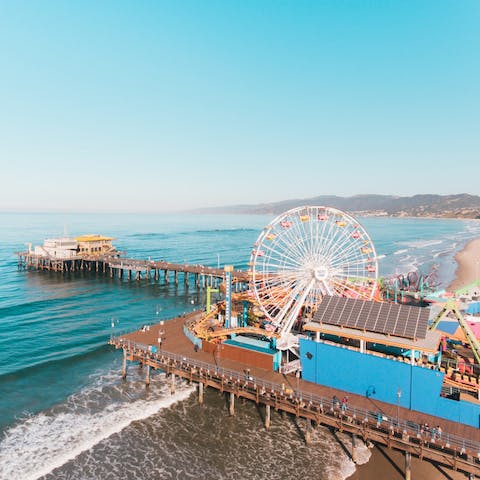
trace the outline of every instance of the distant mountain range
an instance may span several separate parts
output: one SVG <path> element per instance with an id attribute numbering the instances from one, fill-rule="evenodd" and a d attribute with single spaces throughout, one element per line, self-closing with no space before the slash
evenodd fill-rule
<path id="1" fill-rule="evenodd" d="M 310 198 L 286 200 L 278 202 L 253 205 L 241 205 L 196 209 L 195 212 L 200 213 L 260 214 L 278 214 L 295 207 L 305 205 L 329 206 L 359 215 L 372 216 L 423 217 L 454 218 L 471 218 L 480 219 L 480 196 L 465 194 L 446 195 L 420 194 L 408 197 L 385 195 L 358 195 L 347 197 L 324 195 Z"/>

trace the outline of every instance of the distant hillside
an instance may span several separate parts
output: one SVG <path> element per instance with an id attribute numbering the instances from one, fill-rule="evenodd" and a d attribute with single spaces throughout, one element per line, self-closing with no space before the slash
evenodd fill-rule
<path id="1" fill-rule="evenodd" d="M 480 219 L 480 197 L 467 194 L 445 195 L 422 194 L 406 197 L 383 195 L 357 195 L 350 197 L 343 197 L 326 195 L 303 199 L 295 199 L 278 202 L 253 205 L 240 205 L 200 209 L 194 210 L 199 213 L 263 214 L 278 214 L 295 207 L 305 205 L 321 205 L 333 207 L 353 213 L 374 216 L 401 216 L 424 217 L 455 218 L 475 218 Z"/>

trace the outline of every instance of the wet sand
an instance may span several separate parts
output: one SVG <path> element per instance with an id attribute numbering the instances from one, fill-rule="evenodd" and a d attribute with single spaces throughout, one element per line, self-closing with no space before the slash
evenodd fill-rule
<path id="1" fill-rule="evenodd" d="M 368 463 L 358 466 L 354 474 L 349 477 L 349 480 L 372 480 L 377 479 L 400 480 L 404 480 L 405 462 L 405 458 L 403 454 L 397 451 L 387 449 L 386 447 L 376 447 L 372 449 L 372 455 Z M 428 462 L 412 457 L 411 464 L 411 477 L 416 480 L 465 480 L 465 475 L 442 467 L 438 467 Z"/>
<path id="2" fill-rule="evenodd" d="M 448 288 L 449 291 L 454 291 L 466 286 L 477 280 L 480 275 L 480 238 L 478 238 L 469 242 L 462 251 L 459 252 L 455 257 L 457 264 L 457 269 L 455 273 L 456 277 L 455 279 Z"/>

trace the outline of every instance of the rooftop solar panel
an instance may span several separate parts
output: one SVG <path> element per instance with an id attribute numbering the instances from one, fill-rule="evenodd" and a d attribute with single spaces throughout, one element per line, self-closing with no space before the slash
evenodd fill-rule
<path id="1" fill-rule="evenodd" d="M 428 323 L 429 311 L 425 308 L 361 300 L 330 296 L 326 296 L 319 306 L 313 320 L 320 323 L 335 325 L 390 335 L 413 339 L 425 339 Z"/>

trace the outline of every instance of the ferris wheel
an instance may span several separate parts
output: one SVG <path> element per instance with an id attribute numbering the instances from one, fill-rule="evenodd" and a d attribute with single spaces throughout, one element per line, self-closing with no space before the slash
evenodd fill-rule
<path id="1" fill-rule="evenodd" d="M 374 246 L 366 230 L 351 216 L 335 208 L 319 206 L 304 206 L 289 210 L 276 218 L 264 228 L 257 241 L 251 254 L 251 288 L 264 315 L 282 336 L 289 334 L 302 309 L 313 311 L 325 295 L 339 296 L 369 300 L 373 298 L 377 286 L 378 264 Z"/>

